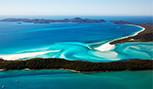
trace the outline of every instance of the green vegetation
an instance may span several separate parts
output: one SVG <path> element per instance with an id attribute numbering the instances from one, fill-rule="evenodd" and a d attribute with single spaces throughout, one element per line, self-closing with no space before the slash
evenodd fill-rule
<path id="1" fill-rule="evenodd" d="M 48 58 L 45 59 L 41 58 L 33 58 L 35 59 L 25 60 L 8 61 L 1 59 L 0 60 L 0 69 L 1 71 L 6 70 L 15 70 L 30 69 L 34 70 L 43 69 L 62 69 L 73 70 L 77 72 L 98 72 L 115 71 L 130 71 L 147 70 L 153 70 L 153 60 L 145 60 L 135 59 L 131 60 L 121 61 L 106 63 L 97 63 L 78 61 L 69 61 L 64 59 Z M 144 27 L 145 29 L 144 31 L 135 36 L 130 37 L 123 39 L 117 40 L 110 43 L 112 44 L 130 42 L 142 41 L 144 42 L 153 41 L 153 24 L 151 23 L 147 23 L 145 24 L 132 24 L 134 25 L 138 25 Z M 62 22 L 64 21 L 68 22 L 72 20 L 73 22 L 84 23 L 96 22 L 98 21 L 96 20 L 89 20 L 89 19 L 84 20 L 80 18 L 77 18 L 68 20 L 65 19 L 61 21 L 62 20 L 58 20 Z M 119 21 L 114 21 L 115 24 L 129 24 L 129 22 Z M 17 20 L 17 21 L 21 20 L 26 21 L 30 19 L 15 19 L 11 20 L 6 19 L 6 21 L 12 21 Z M 40 20 L 37 21 L 36 19 L 34 20 L 30 20 L 31 22 L 35 21 L 39 23 Z M 103 22 L 102 20 L 101 20 L 97 22 Z M 48 20 L 50 21 L 49 23 L 53 21 Z M 42 19 L 41 21 L 43 21 Z"/>
<path id="2" fill-rule="evenodd" d="M 76 61 L 69 61 L 64 59 L 48 58 L 44 59 L 40 58 L 33 58 L 35 59 L 25 60 L 10 61 L 2 60 L 4 61 L 0 61 L 0 69 L 7 70 L 21 70 L 26 68 L 31 69 L 37 70 L 38 69 L 63 69 L 74 70 L 78 72 L 98 72 L 115 71 L 129 71 L 146 70 L 153 70 L 153 60 L 142 60 L 136 59 L 124 61 L 113 62 L 107 63 L 94 63 L 90 62 Z"/>
<path id="3" fill-rule="evenodd" d="M 115 44 L 129 42 L 152 42 L 153 40 L 153 23 L 148 23 L 144 24 L 134 24 L 132 25 L 136 25 L 144 27 L 146 29 L 142 32 L 138 33 L 138 35 L 129 37 L 128 38 L 116 40 L 112 42 L 109 43 L 111 44 Z M 126 24 L 129 22 L 125 22 L 121 23 L 121 21 L 117 22 L 118 21 L 113 22 L 116 24 Z"/>
<path id="4" fill-rule="evenodd" d="M 35 19 L 21 18 L 9 18 L 0 20 L 0 22 L 18 22 L 18 24 L 21 24 L 21 22 L 32 23 L 101 23 L 106 21 L 102 19 L 97 20 L 89 19 L 84 19 L 77 17 L 76 18 L 70 19 L 57 20 L 45 19 Z"/>
<path id="5" fill-rule="evenodd" d="M 132 23 L 124 21 L 118 20 L 120 21 L 114 21 L 116 20 L 112 21 L 109 22 L 113 22 L 115 24 L 132 24 Z"/>

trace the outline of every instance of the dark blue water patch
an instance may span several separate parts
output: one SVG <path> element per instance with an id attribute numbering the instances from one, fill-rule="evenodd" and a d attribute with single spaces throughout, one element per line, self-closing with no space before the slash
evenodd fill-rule
<path id="1" fill-rule="evenodd" d="M 140 30 L 143 29 L 135 26 L 125 25 L 119 25 L 110 23 L 106 22 L 108 23 L 96 23 L 86 24 L 72 23 L 68 23 L 40 24 L 31 24 L 27 23 L 19 25 L 14 24 L 6 23 L 5 29 L 9 32 L 5 31 L 5 32 L 2 30 L 0 41 L 1 42 L 0 47 L 0 53 L 1 55 L 14 54 L 29 53 L 33 52 L 52 51 L 59 50 L 59 52 L 51 52 L 43 55 L 39 55 L 34 57 L 49 58 L 64 58 L 68 60 L 77 60 L 95 62 L 105 62 L 118 61 L 126 59 L 132 59 L 137 58 L 132 55 L 132 54 L 128 53 L 130 49 L 134 54 L 138 54 L 143 53 L 143 57 L 142 55 L 137 55 L 143 58 L 142 59 L 146 58 L 147 59 L 151 58 L 153 57 L 149 56 L 146 55 L 150 55 L 150 51 L 146 52 L 142 52 L 138 51 L 133 48 L 128 49 L 127 45 L 123 46 L 122 45 L 120 49 L 118 45 L 114 50 L 113 50 L 105 52 L 101 52 L 97 50 L 94 50 L 94 47 L 102 45 L 101 41 L 102 42 L 106 43 L 112 40 L 126 36 L 130 35 Z M 29 59 L 32 57 L 25 57 L 21 59 Z M 7 27 L 7 24 L 9 24 L 10 27 Z M 12 31 L 14 28 L 16 30 Z M 10 28 L 13 29 L 10 31 Z M 127 48 L 128 50 L 124 49 Z M 17 28 L 15 27 L 18 26 Z"/>
<path id="2" fill-rule="evenodd" d="M 85 24 L 67 23 L 62 23 L 44 24 L 29 24 L 25 23 L 20 25 L 8 23 L 0 23 L 1 24 L 0 27 L 0 40 L 1 44 L 0 45 L 0 49 L 2 50 L 0 54 L 5 54 L 6 52 L 6 51 L 2 49 L 6 49 L 9 50 L 9 48 L 18 48 L 18 47 L 26 49 L 40 47 L 45 45 L 49 45 L 60 42 L 84 42 L 82 43 L 91 42 L 95 42 L 99 41 L 110 40 L 116 38 L 117 38 L 131 34 L 131 32 L 135 32 L 141 29 L 133 26 L 120 25 L 116 25 L 111 23 L 101 23 Z M 2 52 L 5 51 L 5 53 Z M 5 28 L 5 32 L 4 30 Z"/>
<path id="3" fill-rule="evenodd" d="M 69 60 L 74 60 L 78 59 L 79 60 L 97 62 L 97 61 L 102 62 L 119 61 L 136 58 L 143 59 L 149 59 L 153 58 L 152 54 L 153 50 L 152 48 L 153 43 L 138 43 L 136 42 L 132 43 L 118 44 L 114 50 L 103 52 L 92 49 L 90 49 L 92 45 L 105 43 L 111 40 L 125 36 L 131 35 L 131 34 L 140 30 L 140 28 L 132 26 L 120 25 L 113 24 L 108 22 L 99 24 L 87 24 L 65 23 L 39 24 L 23 23 L 21 24 L 13 23 L 4 23 L 0 22 L 0 34 L 4 34 L 0 36 L 0 54 L 8 54 L 25 53 L 38 52 L 52 50 L 60 50 L 60 52 L 52 52 L 44 55 L 40 55 L 36 57 L 55 57 L 60 58 L 62 53 L 65 58 Z M 123 72 L 117 72 L 95 73 L 76 73 L 68 71 L 62 70 L 43 70 L 27 71 L 22 70 L 18 71 L 10 71 L 0 72 L 0 86 L 6 86 L 7 89 L 134 89 L 152 89 L 152 71 Z M 105 17 L 101 16 L 99 17 L 89 17 L 90 18 L 94 18 L 98 19 L 101 18 L 105 18 L 107 21 L 112 20 L 122 20 L 131 22 L 138 23 L 152 22 L 152 17 Z M 20 83 L 16 83 L 17 80 Z M 50 18 L 49 16 L 45 18 Z M 72 18 L 71 16 L 67 18 Z M 88 17 L 83 17 L 83 18 L 87 18 Z"/>

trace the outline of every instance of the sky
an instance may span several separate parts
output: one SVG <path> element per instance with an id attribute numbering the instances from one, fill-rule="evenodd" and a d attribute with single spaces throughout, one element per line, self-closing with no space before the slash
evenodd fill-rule
<path id="1" fill-rule="evenodd" d="M 0 0 L 0 15 L 90 15 L 105 16 L 109 15 L 110 16 L 148 16 L 153 16 L 153 0 Z"/>

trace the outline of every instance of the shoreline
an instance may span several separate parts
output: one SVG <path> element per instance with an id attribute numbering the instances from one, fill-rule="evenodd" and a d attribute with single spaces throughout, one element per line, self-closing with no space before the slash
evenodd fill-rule
<path id="1" fill-rule="evenodd" d="M 16 54 L 4 55 L 0 55 L 0 58 L 6 60 L 15 60 L 29 57 L 32 57 L 45 54 L 47 53 L 59 51 L 57 50 L 53 51 L 49 51 L 37 52 L 26 53 Z"/>
<path id="2" fill-rule="evenodd" d="M 143 29 L 139 30 L 141 31 L 136 32 L 133 34 L 126 36 L 118 38 L 103 44 L 104 45 L 102 45 L 98 47 L 94 48 L 95 49 L 99 51 L 107 51 L 111 50 L 115 48 L 115 44 L 110 44 L 113 42 L 118 40 L 122 40 L 130 37 L 133 37 L 146 30 L 145 29 L 143 26 L 132 24 L 123 24 L 125 25 L 136 26 Z M 133 40 L 132 38 L 131 40 Z"/>
<path id="3" fill-rule="evenodd" d="M 117 40 L 121 40 L 127 38 L 132 37 L 137 35 L 145 30 L 145 28 L 139 25 L 131 24 L 126 24 L 124 25 L 136 26 L 143 29 L 139 30 L 141 31 L 136 32 L 133 34 L 123 37 L 118 38 L 103 44 L 104 45 L 101 45 L 98 47 L 93 48 L 99 51 L 107 51 L 111 50 L 115 48 L 115 44 L 111 44 L 111 42 L 113 42 Z M 56 51 L 57 52 L 60 50 L 55 50 L 55 51 L 50 51 L 38 52 L 26 53 L 16 54 L 4 55 L 0 55 L 0 59 L 1 58 L 5 60 L 15 60 L 29 57 L 33 57 L 39 55 L 45 54 L 51 52 L 55 52 Z"/>
<path id="4" fill-rule="evenodd" d="M 144 31 L 146 29 L 142 26 L 133 24 L 126 24 L 124 25 L 136 26 L 140 28 L 141 28 L 143 29 L 135 33 L 133 33 L 135 34 L 127 37 L 126 38 L 135 36 Z"/>
<path id="5" fill-rule="evenodd" d="M 94 48 L 95 49 L 99 51 L 107 51 L 111 50 L 115 48 L 115 44 L 111 44 L 111 42 L 113 42 L 117 40 L 121 40 L 127 38 L 132 37 L 137 35 L 145 30 L 145 28 L 139 25 L 131 24 L 127 24 L 125 25 L 136 26 L 143 29 L 139 31 L 134 33 L 134 34 L 129 35 L 124 37 L 118 38 L 103 44 L 98 47 Z M 51 52 L 57 52 L 60 50 L 54 50 L 56 51 L 51 51 L 37 52 L 28 53 L 14 54 L 4 55 L 0 55 L 0 58 L 6 60 L 15 60 L 29 57 L 33 57 L 39 55 L 45 54 Z"/>
<path id="6" fill-rule="evenodd" d="M 78 73 L 96 73 L 109 72 L 124 72 L 119 70 L 118 71 L 114 70 L 116 71 L 80 71 L 69 69 L 59 68 L 55 69 L 57 68 L 44 69 L 32 69 L 26 68 L 21 70 L 29 71 L 42 70 L 64 70 L 73 72 Z M 153 69 L 150 69 L 146 70 L 124 70 L 129 72 L 138 71 L 153 71 Z M 12 70 L 0 69 L 0 72 L 10 71 L 14 71 Z M 17 70 L 16 68 L 15 70 Z"/>
<path id="7" fill-rule="evenodd" d="M 4 71 L 19 70 L 27 70 L 25 71 L 34 70 L 39 70 L 52 69 L 65 70 L 80 73 L 86 73 L 103 72 L 109 72 L 126 71 L 138 71 L 153 70 L 152 63 L 153 65 L 153 60 L 148 60 L 134 59 L 122 61 L 113 62 L 107 63 L 103 62 L 99 63 L 95 63 L 82 61 L 69 61 L 64 59 L 50 58 L 42 59 L 44 58 L 36 58 L 27 60 L 9 61 L 5 60 L 0 60 L 0 71 Z"/>
<path id="8" fill-rule="evenodd" d="M 115 40 L 109 44 L 117 44 L 129 42 L 153 42 L 153 37 L 152 39 L 153 35 L 152 31 L 153 33 L 153 27 L 152 29 L 153 23 L 149 23 L 139 24 L 130 24 L 132 23 L 126 25 L 133 25 L 138 27 L 143 28 L 142 30 L 136 33 L 131 36 L 127 37 L 123 39 L 119 39 Z M 121 23 L 119 24 L 123 24 L 125 23 Z M 116 24 L 118 23 L 113 22 Z M 117 22 L 119 22 L 118 20 Z"/>

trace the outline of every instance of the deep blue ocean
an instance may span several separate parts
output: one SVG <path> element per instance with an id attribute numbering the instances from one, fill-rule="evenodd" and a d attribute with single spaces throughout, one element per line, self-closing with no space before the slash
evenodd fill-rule
<path id="1" fill-rule="evenodd" d="M 25 23 L 19 24 L 15 22 L 0 22 L 0 57 L 18 60 L 26 60 L 26 59 L 39 57 L 44 58 L 63 58 L 69 60 L 77 60 L 95 62 L 106 62 L 119 61 L 133 59 L 153 59 L 153 42 L 137 42 L 120 44 L 114 45 L 114 49 L 109 50 L 105 51 L 97 50 L 97 48 L 113 40 L 133 35 L 137 32 L 142 30 L 142 28 L 137 26 L 114 24 L 108 21 L 113 20 L 121 20 L 128 21 L 134 23 L 152 23 L 152 17 L 146 16 L 141 17 L 131 16 L 86 16 L 79 16 L 83 18 L 98 19 L 103 19 L 107 21 L 106 23 L 91 23 L 87 24 L 83 23 L 59 23 L 41 24 Z M 75 73 L 62 70 L 39 70 L 35 71 L 14 71 L 0 72 L 0 86 L 5 85 L 7 89 L 145 89 L 149 89 L 153 86 L 151 84 L 152 78 L 152 71 L 127 72 L 119 72 L 97 73 L 85 73 L 87 74 L 79 73 Z M 72 18 L 77 16 L 16 16 L 12 17 L 19 18 L 36 18 L 57 19 Z M 10 18 L 12 16 L 0 16 L 0 19 L 6 18 Z M 19 81 L 19 83 L 15 83 L 15 81 Z M 142 87 L 146 85 L 148 87 Z M 108 49 L 107 45 L 105 48 Z M 38 54 L 42 52 L 43 54 Z M 48 52 L 44 53 L 43 52 Z"/>

